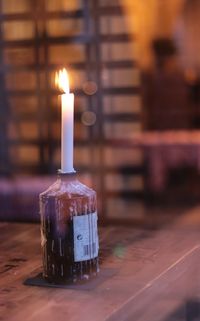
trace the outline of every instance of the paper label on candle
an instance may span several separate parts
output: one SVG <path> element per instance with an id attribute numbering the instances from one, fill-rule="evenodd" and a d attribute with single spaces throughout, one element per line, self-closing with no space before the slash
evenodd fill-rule
<path id="1" fill-rule="evenodd" d="M 73 219 L 74 242 L 74 261 L 77 262 L 89 260 L 98 256 L 99 245 L 97 227 L 97 212 L 89 214 L 78 216 L 74 216 Z"/>

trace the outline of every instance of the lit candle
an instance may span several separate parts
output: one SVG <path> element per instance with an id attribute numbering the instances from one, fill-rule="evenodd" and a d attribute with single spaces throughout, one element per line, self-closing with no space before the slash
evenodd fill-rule
<path id="1" fill-rule="evenodd" d="M 70 93 L 69 86 L 69 81 L 67 72 L 64 68 L 57 73 L 56 72 L 55 82 L 58 87 L 64 92 L 61 96 L 61 116 L 62 120 L 61 129 L 61 169 L 62 173 L 70 173 L 75 172 L 73 166 L 73 145 L 74 137 L 73 139 L 74 125 L 74 94 Z"/>

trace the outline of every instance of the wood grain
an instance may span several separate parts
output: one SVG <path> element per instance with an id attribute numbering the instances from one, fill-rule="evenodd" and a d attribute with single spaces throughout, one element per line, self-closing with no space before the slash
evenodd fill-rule
<path id="1" fill-rule="evenodd" d="M 184 316 L 187 306 L 194 302 L 198 302 L 199 284 L 199 271 L 200 255 L 199 232 L 197 219 L 200 208 L 196 208 L 196 215 L 192 212 L 195 224 L 187 226 L 188 219 L 178 221 L 172 225 L 157 231 L 120 227 L 109 227 L 101 229 L 100 233 L 101 245 L 101 267 L 114 269 L 118 272 L 111 278 L 106 280 L 92 290 L 56 289 L 26 286 L 22 283 L 27 277 L 32 276 L 41 271 L 40 230 L 39 225 L 8 223 L 0 223 L 0 276 L 0 320 L 9 321 L 25 320 L 30 321 L 50 320 L 87 321 L 113 321 L 117 320 L 124 321 L 151 321 L 187 320 Z M 185 217 L 189 217 L 191 213 L 186 213 Z"/>

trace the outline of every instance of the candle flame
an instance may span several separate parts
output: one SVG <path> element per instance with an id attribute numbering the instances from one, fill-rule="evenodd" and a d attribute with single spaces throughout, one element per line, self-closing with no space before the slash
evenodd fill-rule
<path id="1" fill-rule="evenodd" d="M 69 79 L 67 71 L 64 67 L 63 69 L 62 69 L 57 72 L 56 71 L 55 78 L 55 85 L 61 90 L 65 93 L 68 94 L 69 92 Z"/>

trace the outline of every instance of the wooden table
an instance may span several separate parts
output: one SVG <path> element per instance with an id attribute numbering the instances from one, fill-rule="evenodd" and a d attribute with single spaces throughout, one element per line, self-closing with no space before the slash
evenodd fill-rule
<path id="1" fill-rule="evenodd" d="M 101 270 L 109 269 L 114 272 L 112 277 L 103 279 L 101 283 L 94 288 L 86 290 L 74 289 L 57 289 L 28 286 L 22 285 L 25 279 L 41 270 L 40 235 L 39 225 L 8 223 L 0 223 L 0 272 L 1 276 L 0 283 L 0 320 L 27 321 L 57 321 L 112 321 L 116 320 L 123 321 L 159 321 L 200 320 L 199 298 L 200 294 L 199 288 L 200 268 L 200 237 L 198 221 L 200 209 L 197 208 L 181 217 L 178 221 L 159 230 L 145 230 L 133 228 L 115 227 L 104 228 L 100 231 L 101 241 Z M 194 318 L 186 318 L 193 314 Z"/>

